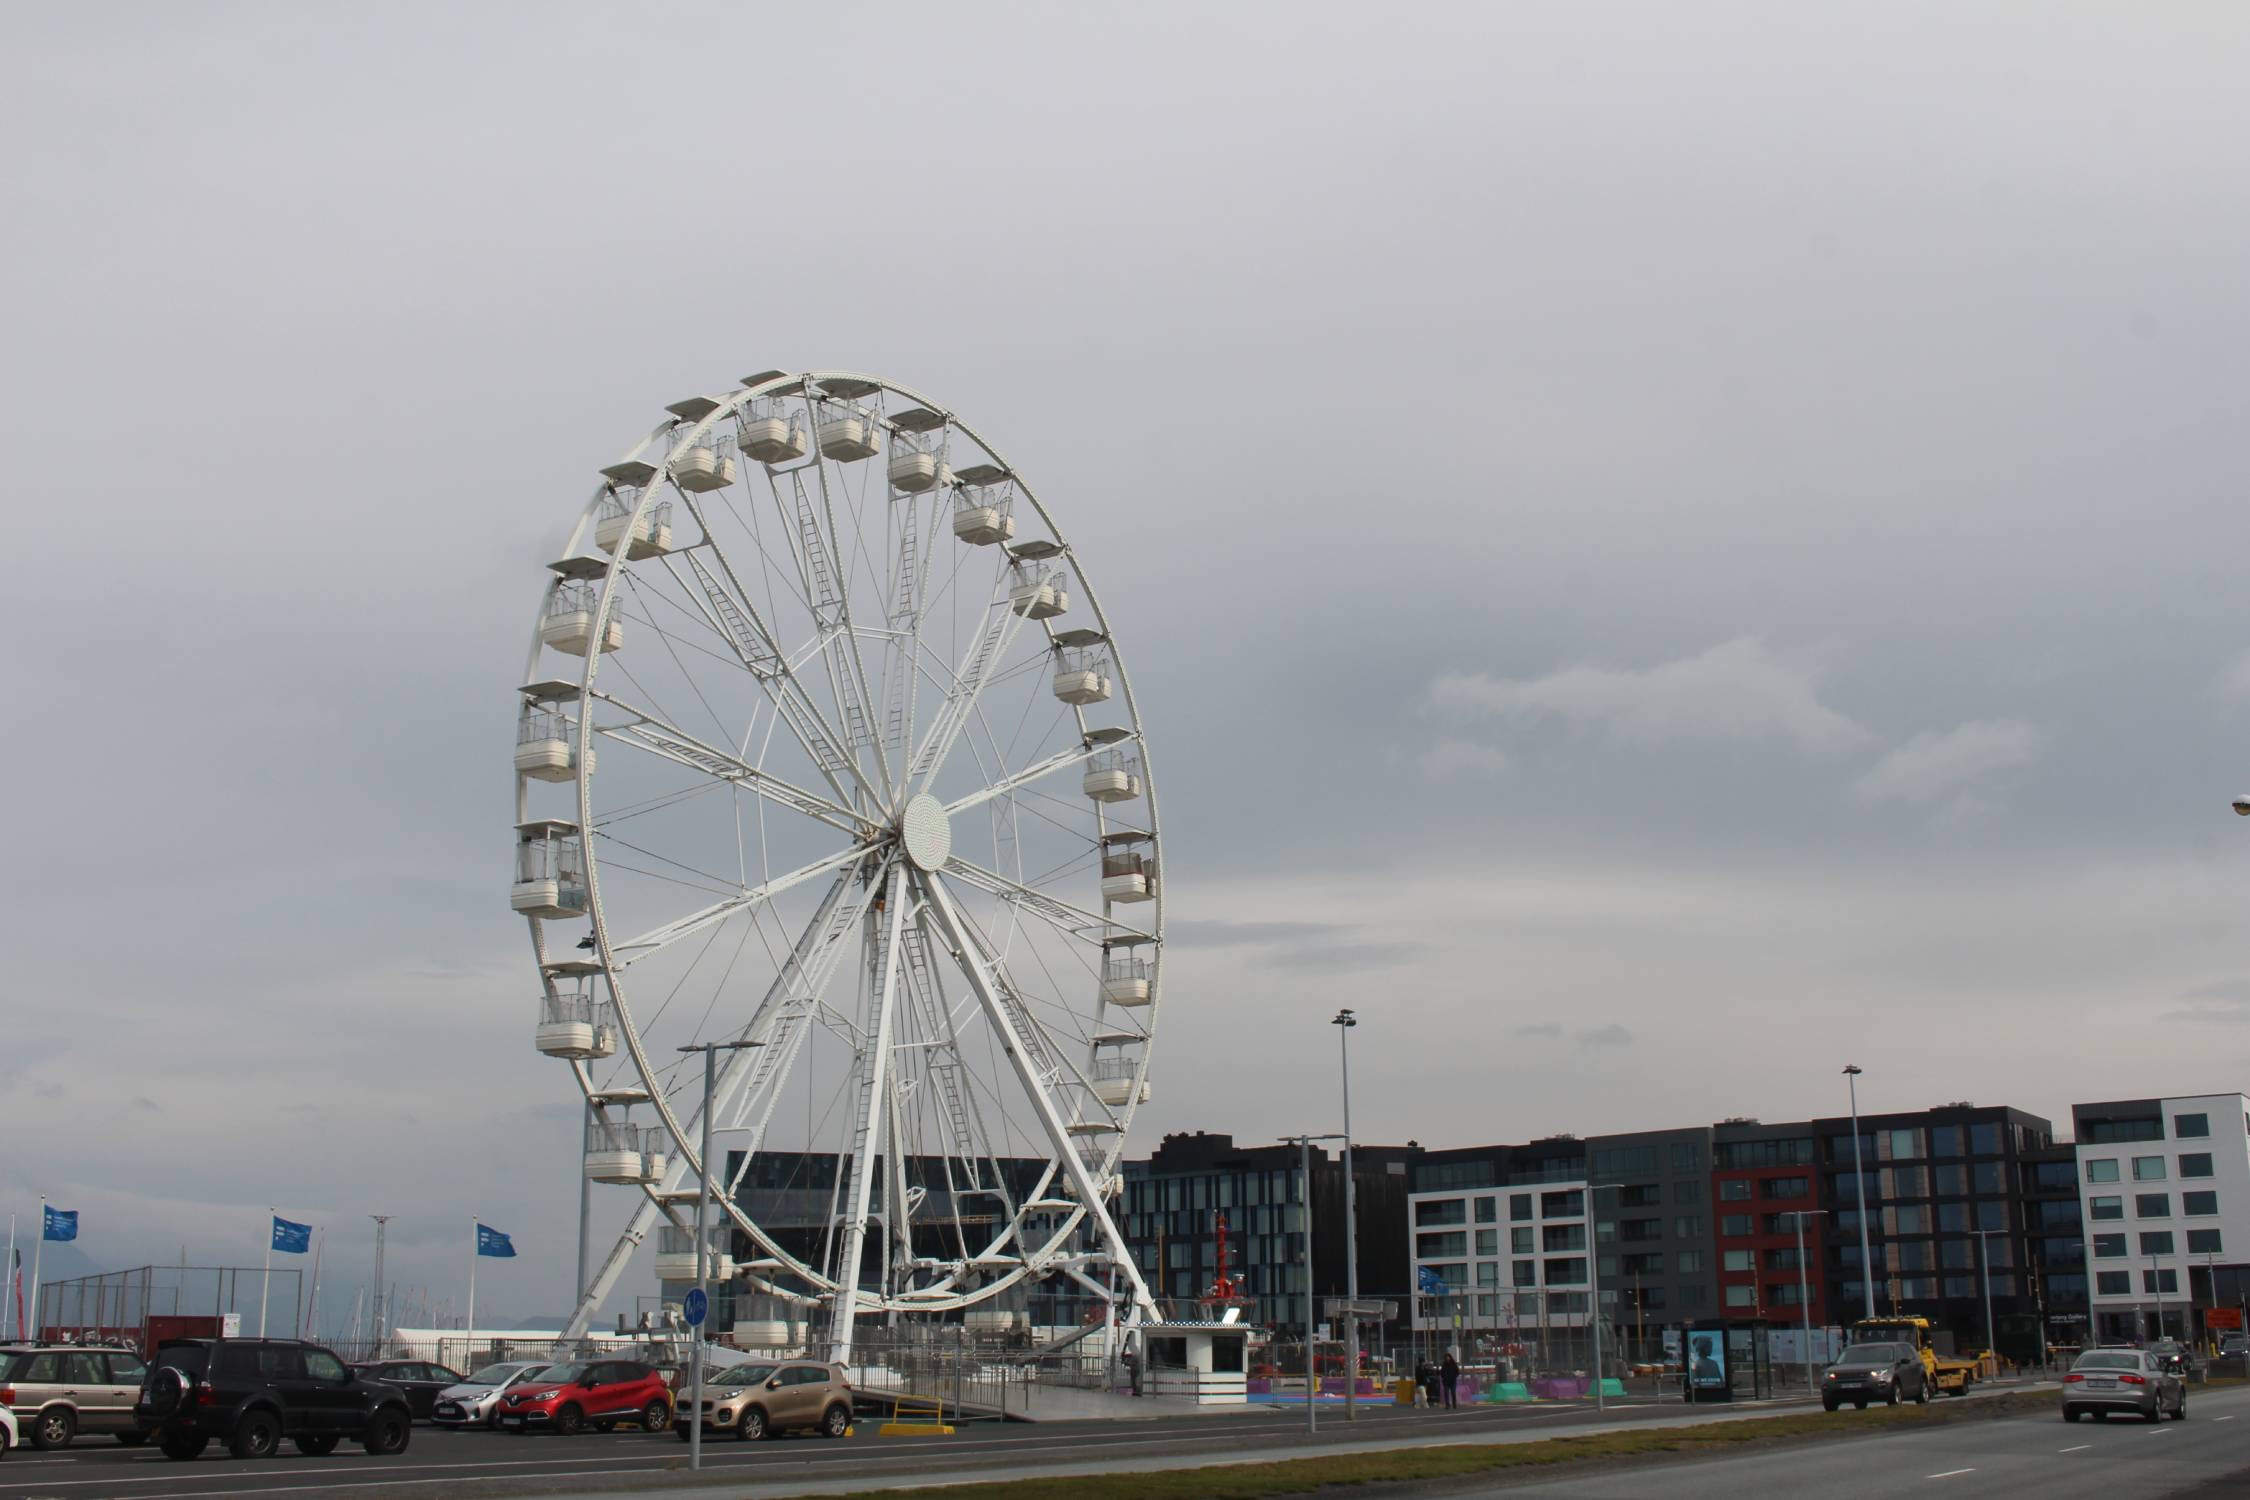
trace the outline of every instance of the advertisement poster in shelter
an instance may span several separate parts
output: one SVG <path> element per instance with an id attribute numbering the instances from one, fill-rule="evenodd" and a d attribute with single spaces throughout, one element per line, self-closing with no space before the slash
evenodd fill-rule
<path id="1" fill-rule="evenodd" d="M 1728 1384 L 1726 1370 L 1727 1351 L 1725 1333 L 1717 1330 L 1698 1330 L 1690 1333 L 1688 1339 L 1687 1375 L 1690 1386 L 1697 1390 L 1725 1390 Z"/>

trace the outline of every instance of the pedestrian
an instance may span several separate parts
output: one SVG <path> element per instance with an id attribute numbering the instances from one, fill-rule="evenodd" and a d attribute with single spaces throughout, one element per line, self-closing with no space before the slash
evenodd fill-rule
<path id="1" fill-rule="evenodd" d="M 1444 1408 L 1455 1409 L 1457 1405 L 1456 1387 L 1460 1373 L 1460 1368 L 1453 1349 L 1449 1347 L 1444 1356 L 1440 1369 Z"/>
<path id="2" fill-rule="evenodd" d="M 1419 1355 L 1415 1369 L 1415 1379 L 1418 1398 L 1424 1406 L 1435 1406 L 1437 1402 L 1437 1374 L 1426 1354 Z"/>

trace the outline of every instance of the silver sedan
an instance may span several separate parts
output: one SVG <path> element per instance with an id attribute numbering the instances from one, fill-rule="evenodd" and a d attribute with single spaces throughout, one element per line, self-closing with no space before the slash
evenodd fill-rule
<path id="1" fill-rule="evenodd" d="M 543 1372 L 549 1366 L 546 1361 L 496 1363 L 474 1372 L 461 1383 L 439 1392 L 433 1408 L 433 1421 L 441 1427 L 491 1426 L 501 1395 L 507 1390 Z"/>
<path id="2" fill-rule="evenodd" d="M 2132 1348 L 2106 1348 L 2082 1353 L 2064 1379 L 2061 1411 L 2065 1420 L 2075 1422 L 2086 1412 L 2101 1420 L 2113 1411 L 2133 1413 L 2152 1423 L 2168 1414 L 2177 1420 L 2185 1420 L 2185 1383 L 2164 1358 L 2145 1350 Z"/>

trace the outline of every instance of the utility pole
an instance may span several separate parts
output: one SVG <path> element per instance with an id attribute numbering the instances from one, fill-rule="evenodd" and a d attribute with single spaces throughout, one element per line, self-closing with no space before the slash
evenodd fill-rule
<path id="1" fill-rule="evenodd" d="M 1855 1064 L 1843 1068 L 1850 1089 L 1856 1184 L 1858 1199 L 1858 1227 L 1862 1257 L 1860 1265 L 1865 1317 L 1871 1321 L 1876 1315 L 1872 1282 L 1873 1272 L 1868 1225 L 1862 1141 L 1856 1106 L 1856 1079 L 1864 1071 Z"/>
<path id="2" fill-rule="evenodd" d="M 1800 1301 L 1805 1347 L 1800 1355 L 1805 1363 L 1808 1396 L 1817 1396 L 1817 1387 L 1813 1374 L 1809 1290 L 1804 1244 L 1804 1220 L 1810 1216 L 1826 1216 L 1827 1210 L 1795 1211 L 1796 1248 L 1800 1286 Z"/>
<path id="3" fill-rule="evenodd" d="M 1356 1421 L 1356 1389 L 1359 1365 L 1359 1315 L 1358 1302 L 1356 1188 L 1353 1165 L 1348 1056 L 1348 1033 L 1357 1023 L 1353 1009 L 1342 1008 L 1332 1022 L 1339 1030 L 1342 1078 L 1344 1199 L 1346 1227 L 1346 1300 L 1349 1305 L 1346 1315 L 1346 1421 Z"/>
<path id="4" fill-rule="evenodd" d="M 376 1223 L 376 1238 L 373 1294 L 375 1303 L 374 1312 L 374 1346 L 371 1352 L 372 1357 L 379 1358 L 383 1355 L 385 1334 L 385 1319 L 388 1307 L 384 1292 L 385 1287 L 384 1276 L 385 1241 L 387 1224 L 393 1215 L 368 1215 Z"/>
<path id="5" fill-rule="evenodd" d="M 1312 1142 L 1343 1139 L 1339 1134 L 1285 1136 L 1284 1142 L 1300 1144 L 1302 1149 L 1303 1207 L 1301 1244 L 1305 1276 L 1304 1303 L 1304 1333 L 1307 1421 L 1308 1435 L 1317 1434 L 1317 1366 L 1315 1348 L 1315 1314 Z"/>
<path id="6" fill-rule="evenodd" d="M 710 1206 L 712 1174 L 711 1162 L 716 1056 L 719 1051 L 733 1052 L 765 1045 L 762 1041 L 738 1041 L 680 1046 L 677 1050 L 683 1054 L 701 1053 L 705 1065 L 699 1154 L 699 1182 L 694 1230 L 695 1242 L 696 1291 L 707 1312 L 692 1328 L 690 1425 L 690 1471 L 701 1469 L 705 1356 L 705 1329 L 708 1319 L 709 1245 L 707 1228 Z M 849 1274 L 856 1276 L 856 1265 Z"/>

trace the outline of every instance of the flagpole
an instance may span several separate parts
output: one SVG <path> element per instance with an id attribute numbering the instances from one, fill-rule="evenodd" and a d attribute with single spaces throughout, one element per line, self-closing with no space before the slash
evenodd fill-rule
<path id="1" fill-rule="evenodd" d="M 463 1352 L 463 1361 L 470 1361 L 473 1341 L 475 1292 L 478 1254 L 477 1233 L 478 1220 L 472 1215 L 471 1258 L 471 1270 L 465 1331 L 469 1337 Z"/>
<path id="2" fill-rule="evenodd" d="M 36 1243 L 30 1302 L 30 1326 L 28 1330 L 19 1328 L 18 1337 L 36 1336 L 40 1322 L 39 1315 L 38 1294 L 40 1278 L 40 1270 L 46 1236 L 46 1210 L 48 1199 L 43 1195 L 40 1200 L 41 1210 L 40 1214 L 39 1237 Z"/>
<path id="3" fill-rule="evenodd" d="M 6 1288 L 0 1294 L 0 1337 L 6 1337 L 10 1324 L 9 1313 L 15 1302 L 15 1290 L 17 1281 L 16 1236 L 16 1214 L 10 1214 L 8 1249 L 6 1263 Z"/>
<path id="4" fill-rule="evenodd" d="M 323 1226 L 314 1248 L 310 1288 L 307 1292 L 304 1317 L 300 1319 L 298 1337 L 303 1338 L 312 1324 L 319 1286 L 318 1280 L 321 1255 L 325 1234 Z"/>
<path id="5" fill-rule="evenodd" d="M 261 1284 L 261 1312 L 258 1337 L 262 1339 L 266 1337 L 268 1294 L 270 1290 L 271 1257 L 274 1234 L 273 1220 L 278 1217 L 277 1208 L 269 1206 L 269 1227 L 264 1262 L 264 1272 Z"/>

